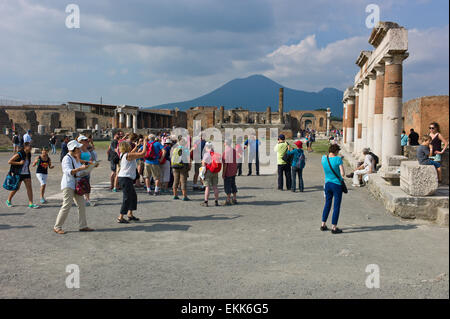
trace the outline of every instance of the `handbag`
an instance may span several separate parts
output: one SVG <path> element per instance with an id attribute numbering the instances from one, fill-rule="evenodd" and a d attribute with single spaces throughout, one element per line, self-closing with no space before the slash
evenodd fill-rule
<path id="1" fill-rule="evenodd" d="M 89 182 L 87 178 L 80 178 L 76 183 L 75 189 L 75 193 L 80 196 L 82 196 L 90 193 L 91 189 Z M 72 163 L 73 169 L 75 169 L 73 158 L 70 156 Z"/>
<path id="2" fill-rule="evenodd" d="M 330 162 L 328 155 L 327 156 L 327 160 L 330 168 L 333 173 L 340 181 L 342 188 L 343 193 L 348 193 L 348 190 L 344 180 L 340 178 L 337 174 L 333 169 Z"/>
<path id="3" fill-rule="evenodd" d="M 14 174 L 10 171 L 6 177 L 4 182 L 3 184 L 3 188 L 9 191 L 14 191 L 18 189 L 19 187 L 20 179 L 20 175 Z"/>

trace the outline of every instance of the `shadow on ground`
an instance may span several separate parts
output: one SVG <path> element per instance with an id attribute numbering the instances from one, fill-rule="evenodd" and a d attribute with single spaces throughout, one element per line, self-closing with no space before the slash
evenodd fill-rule
<path id="1" fill-rule="evenodd" d="M 402 230 L 408 230 L 417 229 L 417 225 L 381 225 L 379 226 L 364 226 L 348 228 L 341 228 L 346 231 L 344 232 L 347 233 L 354 233 L 372 231 L 381 231 Z"/>
<path id="2" fill-rule="evenodd" d="M 148 225 L 150 226 L 145 225 L 127 226 L 126 227 L 114 228 L 96 229 L 96 232 L 111 232 L 132 231 L 143 231 L 148 232 L 171 231 L 186 231 L 192 226 L 190 225 L 183 225 L 161 224 L 155 224 L 153 225 Z"/>

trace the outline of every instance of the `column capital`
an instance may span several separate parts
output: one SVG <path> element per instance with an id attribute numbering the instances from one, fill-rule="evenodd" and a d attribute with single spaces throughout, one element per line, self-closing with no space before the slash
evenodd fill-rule
<path id="1" fill-rule="evenodd" d="M 398 64 L 402 64 L 403 60 L 404 60 L 409 56 L 409 52 L 403 52 L 405 53 L 397 54 L 391 54 L 384 57 L 383 58 L 382 60 L 384 61 L 386 65 Z"/>
<path id="2" fill-rule="evenodd" d="M 371 80 L 375 80 L 376 78 L 376 73 L 374 72 L 370 72 L 367 76 L 368 79 Z"/>
<path id="3" fill-rule="evenodd" d="M 367 85 L 369 84 L 369 78 L 368 77 L 364 78 L 361 82 L 362 84 Z"/>
<path id="4" fill-rule="evenodd" d="M 379 76 L 384 75 L 385 69 L 385 65 L 383 64 L 378 64 L 374 66 L 374 70 L 376 71 L 376 75 Z"/>

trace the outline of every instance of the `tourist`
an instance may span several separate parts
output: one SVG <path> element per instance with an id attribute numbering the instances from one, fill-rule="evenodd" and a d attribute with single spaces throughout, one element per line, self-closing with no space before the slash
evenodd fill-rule
<path id="1" fill-rule="evenodd" d="M 137 210 L 137 196 L 134 184 L 137 177 L 137 159 L 145 157 L 147 149 L 147 139 L 142 141 L 142 150 L 138 152 L 139 145 L 137 145 L 131 150 L 131 144 L 127 141 L 122 141 L 119 145 L 121 166 L 118 174 L 118 181 L 123 193 L 123 199 L 119 217 L 117 219 L 117 223 L 129 223 L 129 221 L 139 221 L 139 219 L 133 215 L 133 211 Z M 128 216 L 128 220 L 123 219 L 126 214 Z"/>
<path id="2" fill-rule="evenodd" d="M 430 136 L 432 140 L 430 144 L 431 145 L 430 152 L 430 157 L 432 157 L 434 161 L 439 162 L 441 161 L 441 156 L 445 151 L 448 145 L 448 143 L 444 137 L 440 134 L 440 128 L 438 123 L 434 122 L 432 122 L 429 126 L 430 133 L 429 136 Z M 444 148 L 442 148 L 442 144 L 444 144 Z"/>
<path id="3" fill-rule="evenodd" d="M 313 152 L 312 146 L 315 141 L 316 135 L 315 136 L 315 132 L 314 128 L 311 132 L 310 137 L 310 152 Z"/>
<path id="4" fill-rule="evenodd" d="M 154 196 L 160 195 L 160 191 L 161 169 L 159 163 L 159 154 L 163 147 L 161 143 L 158 142 L 154 134 L 150 134 L 148 138 L 147 153 L 145 159 L 144 176 L 145 182 L 147 189 L 147 193 L 151 196 L 151 178 L 153 177 L 155 183 Z"/>
<path id="5" fill-rule="evenodd" d="M 62 165 L 62 171 L 63 175 L 61 181 L 61 187 L 63 198 L 63 203 L 56 219 L 56 222 L 54 226 L 54 231 L 58 234 L 65 234 L 62 227 L 68 215 L 74 201 L 77 205 L 79 217 L 78 221 L 79 223 L 79 231 L 83 232 L 87 232 L 95 230 L 88 227 L 87 224 L 84 196 L 76 194 L 76 186 L 79 181 L 78 175 L 84 170 L 88 169 L 88 165 L 85 165 L 80 162 L 81 148 L 84 146 L 75 140 L 71 140 L 68 144 L 69 153 L 63 158 Z"/>
<path id="6" fill-rule="evenodd" d="M 78 143 L 82 145 L 81 149 L 80 160 L 82 164 L 88 165 L 93 163 L 92 155 L 88 148 L 89 148 L 89 138 L 83 135 L 80 135 L 77 139 Z M 95 206 L 95 203 L 90 201 L 90 194 L 89 192 L 84 195 L 85 197 L 86 202 L 85 206 Z M 89 174 L 81 178 L 87 179 L 86 180 L 90 185 L 90 174 Z"/>
<path id="7" fill-rule="evenodd" d="M 288 150 L 288 145 L 285 140 L 285 136 L 281 133 L 278 138 L 278 143 L 275 145 L 274 150 L 277 154 L 278 176 L 278 190 L 283 190 L 283 174 L 285 175 L 286 181 L 286 186 L 287 190 L 290 190 L 292 185 L 291 176 L 291 169 L 288 163 L 283 160 L 283 156 L 285 155 Z"/>
<path id="8" fill-rule="evenodd" d="M 41 185 L 40 192 L 40 203 L 45 204 L 43 203 L 48 203 L 47 202 L 45 198 L 45 192 L 48 174 L 48 168 L 53 169 L 54 167 L 52 164 L 50 157 L 48 155 L 48 149 L 49 148 L 45 147 L 41 149 L 41 155 L 37 156 L 34 161 L 32 165 L 35 168 L 37 164 L 36 175 L 36 176 Z"/>
<path id="9" fill-rule="evenodd" d="M 294 192 L 296 191 L 296 178 L 298 175 L 299 183 L 299 191 L 302 192 L 304 191 L 304 184 L 302 175 L 305 164 L 306 158 L 303 151 L 302 146 L 303 143 L 299 140 L 294 143 L 298 148 L 291 150 L 289 150 L 287 155 L 292 156 L 291 169 L 291 176 L 292 182 L 291 187 L 291 191 Z"/>
<path id="10" fill-rule="evenodd" d="M 193 146 L 191 153 L 191 160 L 194 160 L 194 168 L 193 185 L 193 189 L 194 191 L 199 190 L 204 190 L 204 186 L 202 180 L 198 178 L 199 176 L 199 172 L 201 165 L 202 167 L 201 160 L 202 158 L 204 153 L 204 149 L 206 142 L 203 138 L 202 134 L 200 132 L 199 137 L 199 139 L 197 139 Z M 199 181 L 201 185 L 199 187 L 198 183 Z"/>
<path id="11" fill-rule="evenodd" d="M 416 153 L 419 164 L 424 165 L 432 165 L 436 168 L 438 179 L 438 183 L 442 183 L 442 174 L 441 163 L 440 163 L 429 158 L 430 152 L 432 149 L 432 140 L 431 136 L 427 135 L 423 135 L 421 139 L 421 144 L 417 149 Z"/>
<path id="12" fill-rule="evenodd" d="M 87 148 L 88 150 L 91 154 L 91 158 L 93 162 L 97 162 L 98 160 L 98 156 L 96 150 L 95 152 L 95 147 L 92 135 L 90 134 L 87 136 L 88 140 L 88 146 Z"/>
<path id="13" fill-rule="evenodd" d="M 219 206 L 218 199 L 219 201 L 218 179 L 218 173 L 220 172 L 222 164 L 221 156 L 219 153 L 215 153 L 213 145 L 210 141 L 205 144 L 205 152 L 203 156 L 202 162 L 202 166 L 205 167 L 205 174 L 204 183 L 205 187 L 204 202 L 200 205 L 207 207 L 211 188 L 213 189 L 214 193 L 215 202 L 215 206 Z"/>
<path id="14" fill-rule="evenodd" d="M 19 175 L 19 183 L 17 189 L 10 191 L 6 204 L 8 207 L 12 207 L 12 200 L 15 195 L 19 190 L 22 182 L 25 184 L 27 192 L 28 200 L 28 207 L 34 209 L 40 206 L 33 204 L 33 194 L 32 187 L 31 174 L 29 168 L 31 161 L 31 146 L 30 142 L 25 142 L 22 148 L 19 149 L 18 153 L 12 156 L 8 163 L 10 166 L 10 172 L 15 175 Z"/>
<path id="15" fill-rule="evenodd" d="M 31 145 L 32 141 L 32 131 L 30 130 L 28 130 L 26 134 L 23 135 L 23 143 L 30 143 Z"/>
<path id="16" fill-rule="evenodd" d="M 62 161 L 65 156 L 69 151 L 67 147 L 67 145 L 69 142 L 69 138 L 68 136 L 64 136 L 63 141 L 62 139 L 61 147 L 60 162 L 62 162 Z"/>
<path id="17" fill-rule="evenodd" d="M 332 220 L 332 228 L 331 232 L 334 234 L 342 233 L 342 230 L 337 227 L 338 220 L 339 216 L 343 190 L 341 182 L 343 180 L 342 176 L 345 176 L 345 173 L 342 158 L 338 155 L 340 148 L 337 144 L 329 145 L 329 154 L 322 156 L 322 161 L 321 161 L 325 175 L 325 184 L 324 189 L 326 202 L 323 210 L 322 219 L 322 223 L 320 229 L 322 231 L 328 230 L 326 224 L 334 197 L 334 204 Z"/>
<path id="18" fill-rule="evenodd" d="M 236 150 L 232 146 L 232 139 L 225 139 L 225 149 L 223 153 L 222 159 L 223 165 L 222 173 L 222 177 L 224 181 L 224 190 L 227 196 L 227 198 L 223 205 L 228 206 L 237 203 L 237 189 L 236 185 L 237 163 L 237 154 Z M 232 194 L 233 198 L 230 198 Z"/>
<path id="19" fill-rule="evenodd" d="M 416 133 L 413 128 L 410 129 L 409 140 L 409 145 L 413 145 L 414 146 L 419 145 L 419 134 Z"/>
<path id="20" fill-rule="evenodd" d="M 50 138 L 49 141 L 50 146 L 52 150 L 51 154 L 56 154 L 56 147 L 57 139 L 54 133 L 52 133 Z"/>
<path id="21" fill-rule="evenodd" d="M 178 138 L 178 143 L 172 147 L 171 161 L 171 165 L 174 179 L 172 187 L 173 193 L 173 199 L 175 200 L 179 199 L 178 194 L 178 189 L 181 185 L 181 189 L 183 197 L 183 201 L 188 201 L 190 200 L 187 195 L 187 185 L 188 173 L 191 169 L 190 156 L 190 152 L 187 146 L 187 140 L 180 135 Z"/>
<path id="22" fill-rule="evenodd" d="M 138 188 L 144 187 L 144 185 L 145 181 L 141 181 L 141 178 L 143 174 L 144 164 L 145 160 L 144 157 L 142 157 L 136 160 L 137 164 L 137 176 L 135 182 L 135 187 Z M 138 151 L 142 151 L 143 147 L 144 137 L 141 133 L 138 137 Z"/>
<path id="23" fill-rule="evenodd" d="M 310 152 L 312 152 L 311 143 L 311 133 L 307 132 L 309 133 L 306 133 L 305 139 L 307 147 L 307 151 Z"/>
<path id="24" fill-rule="evenodd" d="M 117 173 L 117 167 L 120 159 L 116 151 L 117 148 L 119 143 L 118 143 L 120 136 L 119 134 L 115 134 L 112 141 L 109 146 L 107 152 L 107 158 L 110 163 L 111 172 L 110 177 L 110 188 L 113 192 L 117 192 L 118 184 Z"/>
<path id="25" fill-rule="evenodd" d="M 162 175 L 161 180 L 161 191 L 165 193 L 169 193 L 168 186 L 170 179 L 170 170 L 171 172 L 170 163 L 170 158 L 172 143 L 171 139 L 165 136 L 164 141 L 164 145 L 161 151 L 161 155 L 159 161 L 160 166 Z"/>
<path id="26" fill-rule="evenodd" d="M 360 187 L 368 178 L 368 174 L 370 174 L 373 172 L 374 164 L 374 160 L 371 154 L 370 153 L 370 149 L 368 148 L 363 148 L 362 152 L 364 156 L 364 160 L 363 164 L 357 167 L 353 173 L 353 182 L 352 186 L 356 187 Z"/>
<path id="27" fill-rule="evenodd" d="M 235 148 L 237 156 L 237 176 L 242 176 L 242 166 L 244 159 L 244 150 L 242 146 L 242 142 L 243 138 L 242 136 L 238 136 L 236 139 L 236 144 Z"/>
<path id="28" fill-rule="evenodd" d="M 253 175 L 252 174 L 252 163 L 255 163 L 256 171 L 256 175 L 259 176 L 259 147 L 262 143 L 257 139 L 255 135 L 251 135 L 250 139 L 247 139 L 244 143 L 244 150 L 248 148 L 249 149 L 248 156 L 248 172 L 247 176 Z"/>
<path id="29" fill-rule="evenodd" d="M 406 154 L 405 153 L 405 146 L 407 146 L 408 140 L 408 136 L 407 136 L 405 131 L 403 130 L 401 134 L 401 147 L 402 155 Z"/>
<path id="30" fill-rule="evenodd" d="M 20 143 L 21 139 L 17 131 L 14 131 L 12 138 L 13 148 L 13 152 L 14 154 L 18 152 L 20 147 Z"/>

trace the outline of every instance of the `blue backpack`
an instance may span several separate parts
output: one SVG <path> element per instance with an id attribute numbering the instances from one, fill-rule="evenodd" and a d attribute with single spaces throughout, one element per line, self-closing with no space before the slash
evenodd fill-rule
<path id="1" fill-rule="evenodd" d="M 305 166 L 306 156 L 305 158 L 304 152 L 301 152 L 301 154 L 297 160 L 296 164 L 296 168 L 303 169 Z"/>
<path id="2" fill-rule="evenodd" d="M 20 178 L 19 170 L 11 164 L 11 167 L 7 175 L 3 184 L 3 188 L 9 191 L 13 191 L 18 189 L 19 188 Z M 20 152 L 18 153 L 22 160 L 22 156 Z"/>

